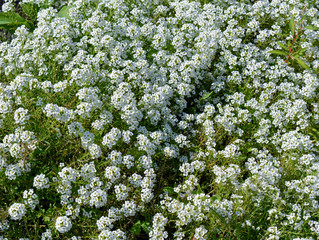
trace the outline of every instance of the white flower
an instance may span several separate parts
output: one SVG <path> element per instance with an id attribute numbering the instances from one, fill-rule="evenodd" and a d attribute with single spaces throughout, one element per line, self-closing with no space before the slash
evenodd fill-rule
<path id="1" fill-rule="evenodd" d="M 93 159 L 99 158 L 102 154 L 101 148 L 100 146 L 96 144 L 93 144 L 88 147 L 89 149 L 89 151 Z"/>
<path id="2" fill-rule="evenodd" d="M 24 203 L 32 209 L 35 209 L 36 205 L 39 203 L 38 196 L 35 194 L 33 189 L 28 189 L 30 190 L 25 190 L 23 193 Z"/>
<path id="3" fill-rule="evenodd" d="M 103 230 L 98 236 L 98 240 L 107 240 L 112 239 L 121 240 L 125 240 L 127 239 L 124 232 L 118 229 L 114 231 L 107 230 Z"/>
<path id="4" fill-rule="evenodd" d="M 11 0 L 7 2 L 2 5 L 2 12 L 6 13 L 4 12 L 9 12 L 14 11 L 14 5 L 12 4 L 12 0 Z"/>
<path id="5" fill-rule="evenodd" d="M 197 239 L 202 240 L 206 239 L 205 235 L 208 231 L 202 226 L 199 227 L 195 229 L 195 233 L 194 238 Z"/>
<path id="6" fill-rule="evenodd" d="M 20 158 L 23 157 L 23 152 L 24 154 L 25 150 L 20 144 L 16 143 L 12 144 L 9 151 L 12 157 L 16 158 Z"/>
<path id="7" fill-rule="evenodd" d="M 55 228 L 61 233 L 64 233 L 70 231 L 72 227 L 72 223 L 70 219 L 68 217 L 64 216 L 60 217 L 59 216 L 56 220 Z"/>
<path id="8" fill-rule="evenodd" d="M 41 239 L 42 240 L 51 240 L 52 238 L 52 234 L 50 229 L 46 229 L 46 230 L 43 234 L 42 232 Z"/>
<path id="9" fill-rule="evenodd" d="M 103 216 L 98 220 L 97 221 L 98 230 L 100 231 L 108 229 L 107 228 L 111 229 L 113 228 L 113 224 L 112 224 L 115 220 L 111 218 Z"/>
<path id="10" fill-rule="evenodd" d="M 34 179 L 33 186 L 37 189 L 39 190 L 44 188 L 48 188 L 50 186 L 49 183 L 49 179 L 43 174 L 39 174 L 41 175 L 37 175 Z"/>
<path id="11" fill-rule="evenodd" d="M 110 167 L 106 167 L 105 172 L 105 177 L 113 182 L 120 178 L 120 168 L 113 166 L 108 166 Z"/>
<path id="12" fill-rule="evenodd" d="M 30 115 L 28 115 L 28 109 L 20 108 L 18 108 L 14 113 L 14 117 L 13 117 L 16 123 L 16 124 L 20 124 L 22 125 L 26 124 L 26 120 L 27 121 L 30 119 Z"/>
<path id="13" fill-rule="evenodd" d="M 99 189 L 90 194 L 90 205 L 95 207 L 98 208 L 105 206 L 107 202 L 107 193 L 103 190 Z"/>
<path id="14" fill-rule="evenodd" d="M 10 215 L 11 219 L 16 220 L 21 220 L 22 218 L 26 213 L 26 208 L 24 204 L 18 203 L 13 203 L 15 204 L 11 205 L 8 211 L 9 215 Z"/>
<path id="15" fill-rule="evenodd" d="M 117 185 L 114 187 L 116 195 L 116 197 L 118 201 L 123 200 L 125 200 L 128 196 L 128 189 L 129 191 L 128 187 L 123 184 L 118 184 L 120 185 Z"/>

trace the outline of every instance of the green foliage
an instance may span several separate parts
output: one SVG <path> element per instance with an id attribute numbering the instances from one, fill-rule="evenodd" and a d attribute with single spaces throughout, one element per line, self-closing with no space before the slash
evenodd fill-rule
<path id="1" fill-rule="evenodd" d="M 64 6 L 58 13 L 59 18 L 60 17 L 64 17 L 65 18 L 70 19 L 69 12 L 70 8 L 75 7 L 72 5 L 68 6 Z"/>
<path id="2" fill-rule="evenodd" d="M 293 15 L 292 14 L 289 23 L 289 27 L 290 33 L 292 37 L 292 43 L 287 45 L 287 47 L 279 41 L 278 44 L 281 47 L 282 51 L 280 50 L 272 50 L 268 52 L 272 54 L 283 55 L 287 57 L 286 61 L 287 63 L 290 58 L 292 59 L 302 67 L 310 71 L 310 67 L 299 57 L 304 57 L 304 54 L 307 49 L 304 49 L 299 46 L 296 46 L 295 42 L 297 41 L 298 37 L 302 34 L 302 30 L 305 28 L 314 30 L 318 29 L 315 27 L 310 25 L 306 27 L 303 27 L 305 16 L 304 14 L 298 24 L 295 20 Z M 300 25 L 299 29 L 298 30 L 296 34 L 296 25 Z M 285 37 L 289 36 L 289 34 L 283 34 L 284 38 Z M 303 10 L 303 15 L 306 9 L 306 5 Z"/>
<path id="3" fill-rule="evenodd" d="M 136 235 L 139 235 L 140 234 L 142 230 L 146 233 L 148 234 L 150 230 L 151 224 L 150 222 L 146 221 L 142 221 L 142 223 L 139 219 L 133 226 L 131 229 L 131 232 Z"/>
<path id="4" fill-rule="evenodd" d="M 0 29 L 7 29 L 10 33 L 14 33 L 15 29 L 22 25 L 26 25 L 27 27 L 31 28 L 31 23 L 22 17 L 17 13 L 13 12 L 1 12 L 0 15 Z"/>
<path id="5" fill-rule="evenodd" d="M 37 16 L 39 9 L 39 8 L 36 4 L 26 3 L 22 3 L 21 6 L 23 16 L 16 12 L 1 12 L 0 15 L 0 29 L 4 29 L 8 30 L 12 35 L 18 27 L 22 25 L 24 25 L 32 31 L 36 28 L 36 24 Z M 65 6 L 58 12 L 58 16 L 70 19 L 69 13 L 69 9 L 73 7 L 73 5 L 69 6 Z"/>

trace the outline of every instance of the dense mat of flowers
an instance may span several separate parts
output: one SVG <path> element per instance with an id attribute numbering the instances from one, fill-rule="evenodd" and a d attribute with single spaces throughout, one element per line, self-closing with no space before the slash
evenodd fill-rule
<path id="1" fill-rule="evenodd" d="M 298 41 L 301 46 L 307 49 L 303 58 L 311 69 L 306 70 L 294 62 L 287 64 L 282 56 L 269 54 L 270 50 L 279 49 L 278 41 L 284 44 L 292 37 L 284 38 L 282 34 L 289 32 L 288 22 L 292 13 L 298 22 L 304 7 L 308 2 L 305 25 L 319 26 L 319 1 L 288 0 L 261 1 L 115 0 L 78 0 L 58 1 L 22 0 L 39 5 L 37 28 L 31 33 L 24 25 L 17 29 L 12 40 L 0 44 L 0 206 L 2 210 L 0 222 L 0 239 L 153 239 L 217 239 L 223 236 L 233 239 L 316 239 L 319 234 L 319 159 L 318 155 L 319 123 L 319 30 L 306 29 Z M 58 9 L 66 5 L 70 6 L 69 18 L 57 17 Z M 10 10 L 10 4 L 5 4 L 4 11 Z M 201 99 L 212 91 L 210 97 Z"/>

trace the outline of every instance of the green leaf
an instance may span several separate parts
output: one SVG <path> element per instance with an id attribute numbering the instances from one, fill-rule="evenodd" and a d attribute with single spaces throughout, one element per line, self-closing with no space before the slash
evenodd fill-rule
<path id="1" fill-rule="evenodd" d="M 287 50 L 288 52 L 288 49 L 285 45 L 280 42 L 277 42 L 279 45 L 283 50 Z"/>
<path id="2" fill-rule="evenodd" d="M 281 36 L 283 36 L 286 37 L 290 35 L 286 33 L 279 33 L 276 35 Z"/>
<path id="3" fill-rule="evenodd" d="M 203 98 L 200 99 L 203 100 L 204 100 L 210 97 L 213 93 L 213 91 L 211 92 L 203 97 Z"/>
<path id="4" fill-rule="evenodd" d="M 287 56 L 289 54 L 279 50 L 272 50 L 267 53 L 271 53 L 281 55 Z"/>
<path id="5" fill-rule="evenodd" d="M 148 234 L 150 231 L 151 223 L 146 221 L 143 221 L 141 225 L 142 229 Z"/>
<path id="6" fill-rule="evenodd" d="M 211 197 L 212 201 L 219 200 L 220 202 L 221 198 L 219 195 L 215 195 Z"/>
<path id="7" fill-rule="evenodd" d="M 312 127 L 311 130 L 315 132 L 319 133 L 319 132 L 316 128 Z"/>
<path id="8" fill-rule="evenodd" d="M 37 15 L 39 8 L 36 4 L 26 3 L 24 3 L 22 4 L 21 5 L 22 10 L 32 21 L 36 21 L 37 19 Z"/>
<path id="9" fill-rule="evenodd" d="M 169 192 L 167 193 L 173 194 L 174 192 L 174 188 L 172 187 L 166 186 L 168 187 L 164 187 L 163 190 L 165 192 Z"/>
<path id="10" fill-rule="evenodd" d="M 26 20 L 17 13 L 15 12 L 7 12 L 3 13 L 4 12 L 0 13 L 0 18 L 4 18 L 12 20 L 10 21 L 15 23 L 19 22 L 25 22 Z"/>
<path id="11" fill-rule="evenodd" d="M 294 58 L 296 54 L 297 56 L 297 58 L 299 54 L 300 56 L 304 54 L 304 52 L 308 49 L 304 48 L 302 48 L 298 50 L 295 52 L 295 54 L 293 54 Z"/>
<path id="12" fill-rule="evenodd" d="M 24 25 L 28 27 L 30 27 L 30 23 L 23 18 L 17 13 L 13 12 L 7 12 L 3 13 L 4 12 L 0 13 L 0 29 L 6 28 L 4 29 L 6 29 L 11 33 L 13 34 L 16 28 L 22 25 Z"/>
<path id="13" fill-rule="evenodd" d="M 298 22 L 297 24 L 300 25 L 305 18 L 306 16 L 305 15 L 303 16 L 302 17 Z"/>
<path id="14" fill-rule="evenodd" d="M 69 19 L 70 19 L 69 13 L 69 9 L 75 6 L 73 5 L 69 5 L 71 6 L 64 6 L 58 13 L 58 17 L 63 17 Z"/>
<path id="15" fill-rule="evenodd" d="M 247 152 L 252 152 L 253 150 L 253 148 L 249 148 L 248 147 Z"/>
<path id="16" fill-rule="evenodd" d="M 3 17 L 3 13 L 0 13 L 0 25 L 3 25 L 12 23 L 12 22 L 8 17 L 4 16 Z"/>
<path id="17" fill-rule="evenodd" d="M 309 66 L 307 66 L 307 64 L 302 60 L 298 57 L 296 57 L 294 56 L 295 59 L 299 65 L 306 69 L 310 70 Z"/>
<path id="18" fill-rule="evenodd" d="M 133 226 L 131 229 L 131 231 L 132 233 L 137 235 L 140 234 L 141 230 L 141 222 L 139 221 L 137 221 Z"/>
<path id="19" fill-rule="evenodd" d="M 295 27 L 295 23 L 293 15 L 292 15 L 289 23 L 289 27 L 292 34 L 294 37 Z"/>
<path id="20" fill-rule="evenodd" d="M 308 29 L 313 30 L 318 30 L 319 28 L 311 25 L 309 25 L 304 28 Z"/>

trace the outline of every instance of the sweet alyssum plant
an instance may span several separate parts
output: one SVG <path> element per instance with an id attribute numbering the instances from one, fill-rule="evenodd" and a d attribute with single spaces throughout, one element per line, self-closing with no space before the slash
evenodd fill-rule
<path id="1" fill-rule="evenodd" d="M 319 60 L 318 2 L 313 0 L 263 1 L 114 0 L 74 0 L 62 1 L 40 0 L 23 0 L 21 4 L 30 4 L 37 7 L 34 30 L 22 22 L 30 21 L 27 17 L 13 28 L 13 39 L 0 43 L 0 239 L 133 239 L 174 239 L 178 240 L 221 239 L 317 239 L 319 234 L 318 205 L 319 137 L 319 83 L 318 76 Z M 284 59 L 273 54 L 272 49 L 285 52 Z M 295 57 L 302 59 L 309 68 L 300 67 Z"/>

